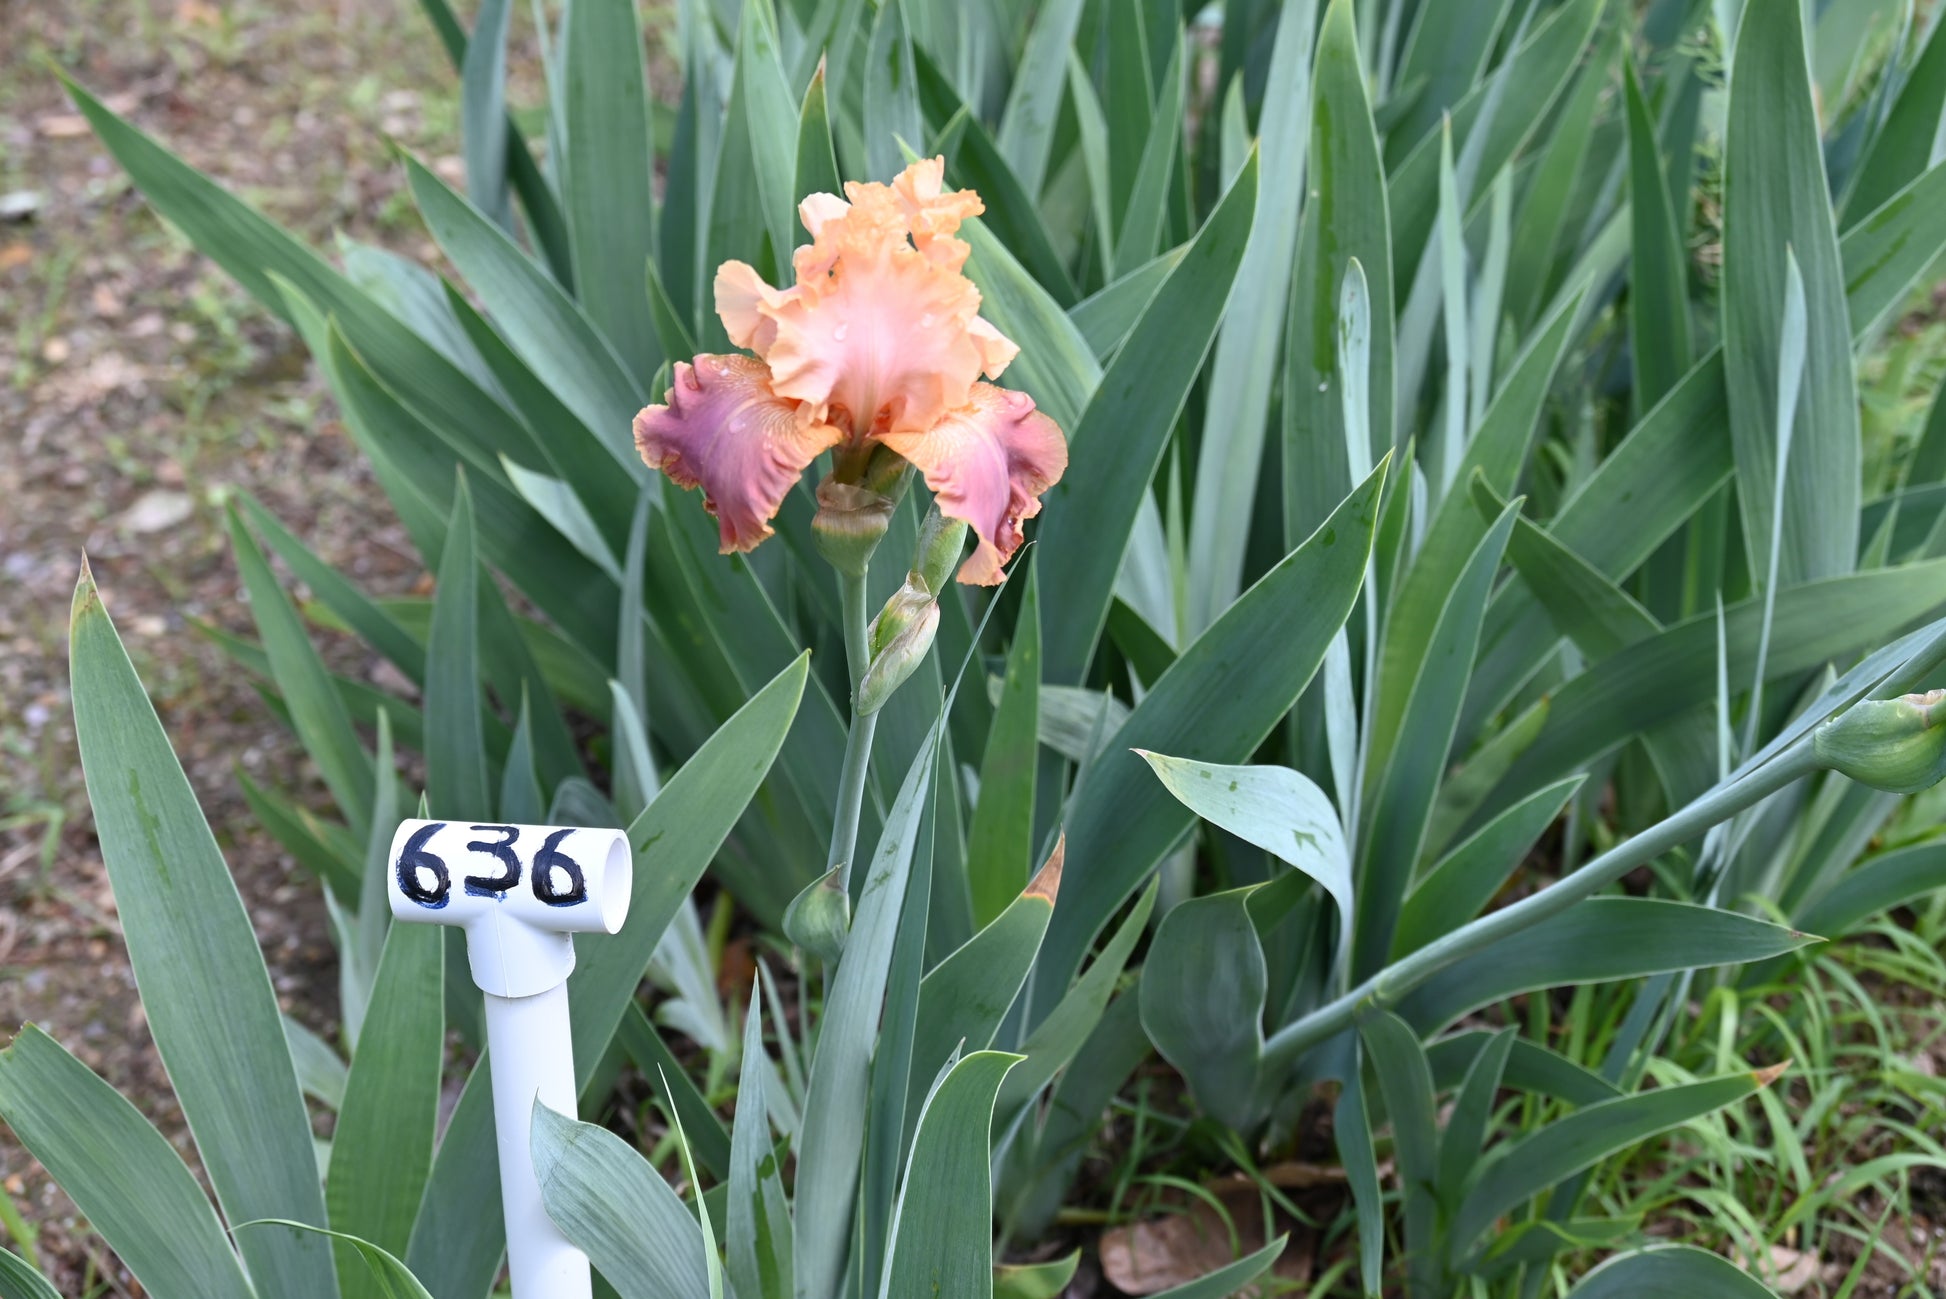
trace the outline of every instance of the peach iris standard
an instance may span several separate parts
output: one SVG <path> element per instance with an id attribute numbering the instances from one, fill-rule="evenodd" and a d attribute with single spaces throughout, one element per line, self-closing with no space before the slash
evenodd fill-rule
<path id="1" fill-rule="evenodd" d="M 795 286 L 775 289 L 742 261 L 725 262 L 715 277 L 715 306 L 733 344 L 756 354 L 702 355 L 678 366 L 664 404 L 648 406 L 635 419 L 635 438 L 644 460 L 683 487 L 699 486 L 718 521 L 723 551 L 748 550 L 773 533 L 769 521 L 804 469 L 823 451 L 835 451 L 834 479 L 859 474 L 873 446 L 890 450 L 922 473 L 943 515 L 967 523 L 979 542 L 958 573 L 960 582 L 993 585 L 1022 540 L 1021 524 L 1040 510 L 1040 497 L 1064 472 L 1068 454 L 1060 429 L 1025 395 L 981 380 L 998 378 L 1020 349 L 979 315 L 980 292 L 961 272 L 970 249 L 955 231 L 984 208 L 976 192 L 943 190 L 943 160 L 916 161 L 890 184 L 848 183 L 845 200 L 822 192 L 803 199 L 798 213 L 814 241 L 794 253 Z"/>

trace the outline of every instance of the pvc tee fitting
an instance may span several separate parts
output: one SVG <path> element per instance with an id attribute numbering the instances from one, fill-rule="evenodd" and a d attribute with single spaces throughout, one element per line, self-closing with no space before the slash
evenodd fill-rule
<path id="1" fill-rule="evenodd" d="M 575 965 L 572 933 L 618 933 L 626 916 L 631 895 L 632 860 L 625 832 L 611 829 L 408 820 L 401 823 L 392 841 L 388 890 L 392 915 L 400 921 L 456 925 L 465 929 L 472 977 L 482 992 L 508 998 L 532 996 L 564 982 Z"/>
<path id="2" fill-rule="evenodd" d="M 484 995 L 502 1202 L 514 1299 L 591 1299 L 590 1263 L 548 1216 L 530 1155 L 531 1117 L 537 1102 L 571 1117 L 577 1108 L 567 980 L 575 964 L 573 933 L 618 933 L 627 914 L 632 884 L 632 857 L 625 833 L 610 829 L 408 820 L 400 825 L 391 844 L 389 891 L 391 914 L 399 921 L 459 926 L 465 931 L 471 975 Z"/>

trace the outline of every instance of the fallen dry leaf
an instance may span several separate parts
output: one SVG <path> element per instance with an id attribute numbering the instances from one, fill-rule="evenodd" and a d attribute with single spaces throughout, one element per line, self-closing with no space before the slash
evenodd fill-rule
<path id="1" fill-rule="evenodd" d="M 76 112 L 44 115 L 38 119 L 37 128 L 41 135 L 48 138 L 74 138 L 86 135 L 90 130 L 86 118 Z"/>
<path id="2" fill-rule="evenodd" d="M 1261 1170 L 1264 1180 L 1273 1186 L 1286 1190 L 1300 1190 L 1328 1186 L 1344 1185 L 1348 1179 L 1342 1167 L 1314 1164 L 1297 1161 L 1283 1161 L 1266 1166 Z"/>
<path id="3" fill-rule="evenodd" d="M 1783 1244 L 1769 1245 L 1767 1267 L 1759 1267 L 1739 1249 L 1735 1253 L 1734 1261 L 1747 1272 L 1760 1276 L 1778 1293 L 1784 1295 L 1798 1294 L 1820 1277 L 1824 1262 L 1815 1251 L 1802 1250 Z"/>
<path id="4" fill-rule="evenodd" d="M 1256 1185 L 1242 1176 L 1219 1180 L 1206 1189 L 1224 1206 L 1222 1215 L 1206 1200 L 1196 1199 L 1182 1212 L 1111 1229 L 1100 1238 L 1098 1250 L 1104 1276 L 1124 1293 L 1140 1296 L 1153 1294 L 1193 1281 L 1263 1247 L 1266 1241 L 1262 1215 L 1262 1197 Z M 1314 1260 L 1309 1236 L 1294 1238 L 1269 1274 L 1281 1280 L 1309 1281 Z M 1292 1170 L 1321 1171 L 1295 1164 L 1279 1166 L 1289 1175 Z M 1290 1223 L 1277 1222 L 1277 1231 L 1288 1231 Z"/>
<path id="5" fill-rule="evenodd" d="M 1785 1295 L 1798 1293 L 1819 1277 L 1821 1261 L 1816 1251 L 1800 1250 L 1782 1245 L 1771 1245 L 1770 1252 L 1772 1283 L 1775 1289 Z"/>

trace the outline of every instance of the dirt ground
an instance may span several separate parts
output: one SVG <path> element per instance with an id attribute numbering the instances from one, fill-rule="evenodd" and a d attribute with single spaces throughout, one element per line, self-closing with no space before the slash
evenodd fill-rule
<path id="1" fill-rule="evenodd" d="M 422 580 L 419 563 L 293 337 L 147 210 L 66 100 L 49 68 L 57 62 L 146 129 L 317 243 L 340 234 L 431 257 L 387 150 L 388 137 L 450 167 L 457 136 L 454 79 L 413 0 L 341 0 L 330 6 L 167 0 L 0 0 L 0 1039 L 26 1021 L 40 1024 L 131 1099 L 187 1152 L 185 1133 L 148 1035 L 92 831 L 74 745 L 67 686 L 66 613 L 83 551 L 233 868 L 286 1008 L 322 1032 L 336 1019 L 335 969 L 317 887 L 256 824 L 240 794 L 236 771 L 322 804 L 321 788 L 243 674 L 189 624 L 192 618 L 255 637 L 224 531 L 224 500 L 249 491 L 333 562 L 379 593 L 400 592 Z M 0 1132 L 0 1188 L 34 1225 L 65 1295 L 132 1293 L 39 1168 Z M 374 665 L 339 647 L 339 670 L 370 671 Z"/>

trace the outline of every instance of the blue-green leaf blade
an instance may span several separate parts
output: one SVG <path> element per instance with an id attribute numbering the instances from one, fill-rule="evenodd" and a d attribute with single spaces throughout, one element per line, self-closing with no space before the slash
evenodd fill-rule
<path id="1" fill-rule="evenodd" d="M 927 1294 L 965 1296 L 969 1299 L 989 1299 L 993 1292 L 991 1213 L 990 1130 L 996 1097 L 1007 1073 L 1022 1057 L 1002 1052 L 977 1050 L 945 1068 L 924 1102 L 894 1217 L 880 1299 Z"/>
<path id="2" fill-rule="evenodd" d="M 831 982 L 806 1094 L 795 1187 L 794 1273 L 799 1299 L 835 1293 L 844 1272 L 867 1120 L 866 1105 L 870 1063 L 903 902 L 923 814 L 931 793 L 934 744 L 927 742 L 914 759 L 885 822 L 877 850 L 870 861 L 846 946 Z"/>
<path id="3" fill-rule="evenodd" d="M 662 1299 L 674 1295 L 705 1296 L 710 1290 L 703 1233 L 687 1207 L 659 1173 L 631 1146 L 605 1129 L 557 1114 L 536 1100 L 531 1140 L 535 1171 L 549 1216 L 571 1242 L 584 1252 L 622 1299 Z"/>
<path id="4" fill-rule="evenodd" d="M 482 819 L 492 815 L 493 806 L 483 734 L 480 664 L 479 571 L 475 556 L 472 501 L 464 476 L 456 489 L 444 554 L 441 558 L 428 648 L 427 715 L 427 795 L 432 816 L 447 819 Z"/>
<path id="5" fill-rule="evenodd" d="M 1330 513 L 1344 485 L 1355 479 L 1358 461 L 1348 458 L 1343 393 L 1355 377 L 1340 372 L 1338 345 L 1342 288 L 1350 263 L 1356 259 L 1366 280 L 1370 323 L 1366 386 L 1369 398 L 1366 464 L 1394 444 L 1394 298 L 1389 206 L 1385 175 L 1348 0 L 1334 0 L 1318 37 L 1310 163 L 1318 178 L 1309 195 L 1297 249 L 1283 357 L 1283 441 L 1285 537 L 1293 545 Z"/>
<path id="6" fill-rule="evenodd" d="M 1802 268 L 1809 327 L 1803 394 L 1787 468 L 1778 571 L 1784 583 L 1848 573 L 1856 566 L 1860 484 L 1860 434 L 1843 271 L 1824 175 L 1819 124 L 1805 59 L 1799 0 L 1750 0 L 1738 30 L 1727 131 L 1724 207 L 1723 334 L 1726 385 L 1744 539 L 1755 572 L 1764 573 L 1772 547 L 1773 483 L 1780 454 L 1777 411 L 1788 252 Z"/>
<path id="7" fill-rule="evenodd" d="M 355 732 L 348 713 L 298 614 L 235 510 L 228 518 L 231 541 L 272 673 L 288 707 L 299 738 L 355 833 L 363 834 L 369 826 L 372 812 L 372 761 Z"/>
<path id="8" fill-rule="evenodd" d="M 1037 578 L 1030 571 L 1008 654 L 1001 693 L 981 760 L 979 794 L 967 835 L 966 864 L 975 926 L 984 926 L 1006 910 L 1025 883 L 1031 861 L 1038 754 L 1037 722 L 1040 714 L 1041 628 Z"/>
<path id="9" fill-rule="evenodd" d="M 435 238 L 485 302 L 499 328 L 549 389 L 595 433 L 620 464 L 634 472 L 639 460 L 633 445 L 632 421 L 647 392 L 645 383 L 633 377 L 582 308 L 485 216 L 410 155 L 404 160 L 412 193 Z M 642 288 L 645 263 L 629 271 L 625 292 L 640 300 L 645 319 L 648 305 Z M 609 219 L 628 220 L 620 214 L 609 214 Z"/>
<path id="10" fill-rule="evenodd" d="M 1157 927 L 1139 986 L 1142 1026 L 1156 1048 L 1188 1081 L 1201 1108 L 1231 1128 L 1248 1129 L 1261 1117 L 1259 1084 L 1264 1042 L 1262 1018 L 1268 988 L 1265 958 L 1247 908 L 1252 889 L 1244 888 L 1184 900 L 1166 914 Z"/>
<path id="11" fill-rule="evenodd" d="M 1800 948 L 1816 939 L 1776 924 L 1711 907 L 1652 898 L 1598 896 L 1524 930 L 1516 940 L 1494 946 L 1459 960 L 1398 1003 L 1399 1014 L 1424 1032 L 1439 1028 L 1467 1011 L 1522 991 L 1757 961 Z"/>
<path id="12" fill-rule="evenodd" d="M 1255 585 L 1176 660 L 1120 728 L 1070 805 L 1064 894 L 1045 941 L 1037 998 L 1041 1014 L 1053 1003 L 1097 932 L 1140 886 L 1190 821 L 1191 811 L 1172 800 L 1155 798 L 1152 776 L 1132 749 L 1148 749 L 1211 762 L 1243 762 L 1297 700 L 1347 616 L 1364 578 L 1385 470 L 1382 464 L 1312 536 Z"/>
<path id="13" fill-rule="evenodd" d="M 754 980 L 746 1016 L 737 1108 L 731 1139 L 726 1236 L 727 1272 L 739 1299 L 788 1299 L 792 1294 L 792 1225 L 783 1185 L 783 1168 L 772 1144 L 762 1028 L 762 982 Z"/>
<path id="14" fill-rule="evenodd" d="M 1692 1246 L 1680 1245 L 1649 1249 L 1612 1258 L 1591 1272 L 1570 1292 L 1569 1299 L 1657 1299 L 1669 1295 L 1708 1295 L 1715 1299 L 1775 1299 L 1772 1291 L 1740 1268 L 1720 1256 Z"/>
<path id="15" fill-rule="evenodd" d="M 669 349 L 660 344 L 641 280 L 653 249 L 653 144 L 637 7 L 628 0 L 580 0 L 564 9 L 560 42 L 561 157 L 558 162 L 563 209 L 569 228 L 578 296 L 588 316 L 609 341 L 638 384 L 646 388 Z"/>
<path id="16" fill-rule="evenodd" d="M 392 924 L 387 934 L 357 1052 L 353 1059 L 335 1132 L 326 1201 L 333 1229 L 359 1237 L 393 1254 L 404 1255 L 432 1163 L 444 1048 L 444 933 L 432 925 Z M 378 1295 L 359 1250 L 341 1243 L 336 1249 L 341 1288 L 346 1298 Z"/>
<path id="17" fill-rule="evenodd" d="M 16 1253 L 0 1249 L 0 1299 L 62 1299 L 59 1294 L 45 1277 Z"/>
<path id="18" fill-rule="evenodd" d="M 620 933 L 587 945 L 569 982 L 574 1014 L 576 1068 L 582 1085 L 592 1077 L 665 928 L 723 844 L 771 766 L 795 716 L 808 673 L 808 656 L 799 656 L 748 701 L 663 786 L 653 801 L 627 829 L 637 871 L 629 916 Z"/>
<path id="19" fill-rule="evenodd" d="M 1278 20 L 1258 127 L 1260 171 L 1255 213 L 1232 297 L 1213 351 L 1189 533 L 1189 627 L 1199 631 L 1227 608 L 1242 587 L 1244 562 L 1272 391 L 1276 385 L 1280 337 L 1291 280 L 1311 124 L 1311 69 L 1316 0 L 1285 0 Z M 1137 268 L 1117 247 L 1116 270 L 1124 274 Z M 1159 111 L 1175 111 L 1167 92 Z"/>
<path id="20" fill-rule="evenodd" d="M 224 1212 L 233 1222 L 267 1214 L 322 1224 L 326 1219 L 307 1116 L 289 1054 L 275 995 L 243 903 L 197 802 L 89 576 L 85 571 L 76 589 L 70 633 L 75 728 L 102 853 L 115 894 L 120 923 L 154 1038 Z M 336 1294 L 327 1247 L 319 1240 L 265 1235 L 241 1243 L 251 1274 L 263 1290 L 298 1299 L 331 1299 Z M 220 998 L 224 1014 L 210 1014 L 211 998 Z"/>
<path id="21" fill-rule="evenodd" d="M 1159 1293 L 1152 1299 L 1228 1299 L 1264 1276 L 1281 1257 L 1288 1242 L 1288 1236 L 1280 1236 L 1254 1252 L 1205 1276 Z"/>
<path id="22" fill-rule="evenodd" d="M 372 1288 L 369 1292 L 381 1299 L 434 1299 L 404 1263 L 388 1250 L 353 1234 L 320 1228 L 286 1219 L 266 1218 L 243 1224 L 238 1228 L 280 1228 L 303 1235 L 314 1235 L 329 1240 L 362 1271 L 363 1279 L 370 1282 Z"/>
<path id="23" fill-rule="evenodd" d="M 1623 58 L 1629 161 L 1629 183 L 1631 228 L 1629 332 L 1634 384 L 1634 409 L 1641 413 L 1651 409 L 1681 378 L 1690 365 L 1686 257 L 1657 146 L 1655 124 L 1631 59 Z"/>
<path id="24" fill-rule="evenodd" d="M 26 1149 L 47 1168 L 101 1236 L 149 1293 L 207 1296 L 211 1299 L 258 1299 L 206 1195 L 174 1149 L 129 1102 L 35 1026 L 28 1025 L 0 1055 L 0 1114 Z M 329 1278 L 329 1255 L 319 1248 L 311 1257 Z"/>
<path id="25" fill-rule="evenodd" d="M 1246 167 L 1174 271 L 1162 285 L 1100 383 L 1071 437 L 1071 460 L 1065 476 L 1045 497 L 1045 521 L 1041 530 L 1042 598 L 1047 607 L 1063 609 L 1063 616 L 1047 626 L 1044 678 L 1069 685 L 1080 681 L 1104 624 L 1137 506 L 1160 463 L 1168 437 L 1214 336 L 1245 248 L 1254 211 L 1257 171 L 1254 163 Z"/>
<path id="26" fill-rule="evenodd" d="M 1665 1087 L 1585 1107 L 1517 1142 L 1497 1148 L 1479 1167 L 1451 1229 L 1454 1250 L 1464 1250 L 1501 1215 L 1611 1153 L 1748 1096 L 1767 1085 L 1781 1069 L 1740 1073 L 1681 1086 Z"/>
<path id="27" fill-rule="evenodd" d="M 1038 196 L 1043 186 L 1058 118 L 1068 56 L 1073 45 L 1083 7 L 1082 0 L 1055 0 L 1038 8 L 1000 120 L 996 143 L 1029 195 Z"/>

